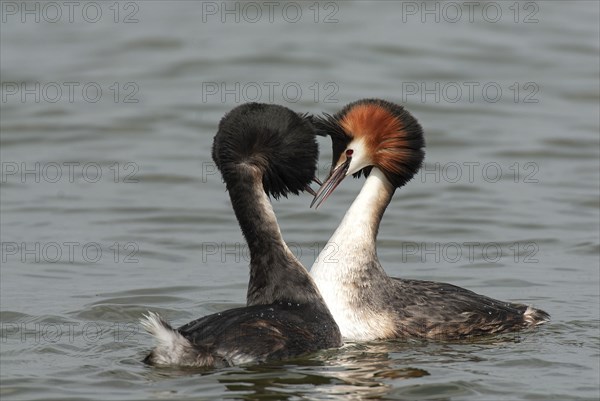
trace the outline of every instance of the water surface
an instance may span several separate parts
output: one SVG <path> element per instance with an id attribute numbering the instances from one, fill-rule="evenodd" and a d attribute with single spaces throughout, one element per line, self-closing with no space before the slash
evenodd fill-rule
<path id="1" fill-rule="evenodd" d="M 138 1 L 126 3 L 81 3 L 70 22 L 66 8 L 59 19 L 40 3 L 39 17 L 4 7 L 1 28 L 2 119 L 1 127 L 1 371 L 3 400 L 281 399 L 592 400 L 600 397 L 599 270 L 599 5 L 584 1 L 493 2 L 469 12 L 465 3 L 430 3 L 432 15 L 418 2 L 278 2 L 271 17 L 266 4 L 254 1 L 261 11 L 236 3 L 207 2 Z M 243 305 L 248 276 L 248 255 L 221 179 L 210 159 L 210 149 L 218 121 L 228 110 L 249 100 L 282 104 L 300 112 L 335 112 L 348 102 L 367 97 L 380 97 L 405 104 L 424 125 L 427 143 L 426 168 L 396 195 L 380 229 L 378 253 L 389 275 L 450 282 L 499 299 L 529 303 L 549 311 L 553 321 L 536 332 L 451 343 L 401 342 L 354 344 L 291 361 L 208 372 L 147 368 L 139 362 L 153 344 L 136 322 L 146 310 L 158 311 L 177 326 L 200 316 Z M 363 183 L 349 180 L 317 211 L 309 209 L 309 194 L 275 203 L 284 236 L 306 266 L 310 266 Z M 321 140 L 320 176 L 324 179 L 330 162 L 330 144 Z M 101 9 L 101 18 L 94 23 L 93 6 Z"/>

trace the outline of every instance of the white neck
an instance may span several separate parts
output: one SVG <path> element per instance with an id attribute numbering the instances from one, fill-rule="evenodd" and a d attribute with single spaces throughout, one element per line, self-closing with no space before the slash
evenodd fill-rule
<path id="1" fill-rule="evenodd" d="M 381 218 L 395 190 L 380 169 L 373 168 L 359 194 L 346 213 L 342 221 L 321 252 L 312 267 L 311 273 L 326 303 L 337 322 L 344 337 L 354 339 L 371 338 L 373 332 L 382 331 L 385 327 L 373 327 L 368 316 L 377 311 L 364 309 L 364 298 L 373 296 L 372 292 L 379 290 L 372 287 L 373 283 L 386 283 L 389 279 L 378 261 L 376 250 L 376 238 Z M 386 325 L 383 318 L 381 324 Z"/>
<path id="2" fill-rule="evenodd" d="M 393 188 L 381 170 L 374 167 L 366 180 L 360 192 L 344 216 L 343 220 L 320 253 L 311 270 L 313 276 L 323 274 L 330 276 L 330 273 L 344 276 L 359 267 L 357 262 L 376 257 L 376 238 L 381 218 L 394 192 Z"/>

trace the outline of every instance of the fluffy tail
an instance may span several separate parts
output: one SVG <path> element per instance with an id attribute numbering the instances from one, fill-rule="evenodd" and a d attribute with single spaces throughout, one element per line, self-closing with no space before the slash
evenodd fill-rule
<path id="1" fill-rule="evenodd" d="M 524 311 L 523 316 L 525 322 L 532 326 L 540 325 L 550 321 L 550 315 L 545 311 L 528 306 L 526 310 Z"/>
<path id="2" fill-rule="evenodd" d="M 154 349 L 144 360 L 145 363 L 156 365 L 191 365 L 196 358 L 196 352 L 193 346 L 183 335 L 173 328 L 156 313 L 149 311 L 140 322 L 144 329 L 155 338 L 157 345 Z"/>

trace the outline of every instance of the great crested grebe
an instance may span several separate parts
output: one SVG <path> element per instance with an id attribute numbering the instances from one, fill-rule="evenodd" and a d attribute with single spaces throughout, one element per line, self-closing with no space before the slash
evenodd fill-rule
<path id="1" fill-rule="evenodd" d="M 333 161 L 331 174 L 318 191 L 312 205 L 319 206 L 347 175 L 360 176 L 362 172 L 367 178 L 359 194 L 312 268 L 311 273 L 339 327 L 343 338 L 351 340 L 367 340 L 411 337 L 416 338 L 457 339 L 475 335 L 509 332 L 539 325 L 550 319 L 546 312 L 521 304 L 499 301 L 450 284 L 388 277 L 377 258 L 376 238 L 381 219 L 396 189 L 408 182 L 420 168 L 424 155 L 424 141 L 421 125 L 401 106 L 379 99 L 364 99 L 349 104 L 334 116 L 326 115 L 314 121 L 320 133 L 331 136 L 333 147 Z M 332 263 L 330 258 L 322 257 L 325 252 L 329 253 L 335 248 L 336 263 Z"/>
<path id="2" fill-rule="evenodd" d="M 310 275 L 292 253 L 283 239 L 269 199 L 298 193 L 307 189 L 314 177 L 318 152 L 314 128 L 308 119 L 282 106 L 248 103 L 237 107 L 224 116 L 214 139 L 212 154 L 226 184 L 234 211 L 251 253 L 250 276 L 247 298 L 248 306 L 206 316 L 175 329 L 151 311 L 142 322 L 146 330 L 156 338 L 158 345 L 144 360 L 147 364 L 207 367 L 218 367 L 280 359 L 341 345 L 341 335 L 335 322 Z"/>

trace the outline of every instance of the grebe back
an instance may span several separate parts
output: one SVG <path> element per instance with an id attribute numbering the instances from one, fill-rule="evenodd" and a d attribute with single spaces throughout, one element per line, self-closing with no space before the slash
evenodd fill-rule
<path id="1" fill-rule="evenodd" d="M 281 106 L 251 103 L 236 107 L 221 120 L 213 145 L 213 158 L 222 174 L 238 221 L 251 253 L 250 274 L 247 298 L 248 306 L 206 316 L 175 329 L 156 314 L 150 312 L 141 323 L 157 339 L 157 346 L 144 360 L 147 364 L 207 367 L 217 367 L 282 359 L 341 345 L 340 332 L 309 274 L 289 249 L 282 237 L 269 198 L 297 194 L 306 189 L 314 177 L 318 152 L 314 129 L 309 119 Z"/>

